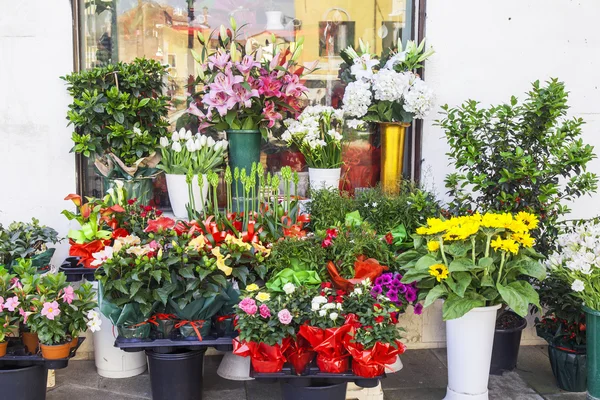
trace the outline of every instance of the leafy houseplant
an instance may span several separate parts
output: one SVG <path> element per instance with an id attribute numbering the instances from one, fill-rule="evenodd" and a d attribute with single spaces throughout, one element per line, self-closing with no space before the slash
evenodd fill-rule
<path id="1" fill-rule="evenodd" d="M 34 265 L 39 268 L 44 268 L 49 264 L 55 249 L 48 249 L 46 245 L 59 243 L 58 233 L 52 228 L 46 226 L 40 225 L 38 220 L 33 218 L 31 223 L 17 222 L 13 222 L 5 229 L 0 223 L 0 265 L 5 265 L 9 267 L 16 263 L 16 260 L 26 258 L 31 259 Z"/>
<path id="2" fill-rule="evenodd" d="M 282 135 L 282 139 L 287 142 L 289 146 L 296 145 L 305 158 L 308 165 L 311 188 L 318 189 L 325 187 L 338 188 L 341 171 L 342 130 L 343 122 L 342 112 L 331 107 L 319 106 L 308 106 L 300 115 L 298 120 L 288 119 L 285 122 L 287 129 Z"/>
<path id="3" fill-rule="evenodd" d="M 447 175 L 446 182 L 447 191 L 453 198 L 449 210 L 451 214 L 463 214 L 471 212 L 502 211 L 512 213 L 524 211 L 538 215 L 540 222 L 539 232 L 535 232 L 537 252 L 547 255 L 555 248 L 558 231 L 557 221 L 570 211 L 566 203 L 597 190 L 597 175 L 586 171 L 587 164 L 595 157 L 592 146 L 584 144 L 581 138 L 583 120 L 579 118 L 566 119 L 568 94 L 563 83 L 553 79 L 543 85 L 536 81 L 522 104 L 513 96 L 509 103 L 485 108 L 479 107 L 477 102 L 471 100 L 456 108 L 443 107 L 443 118 L 437 122 L 445 130 L 450 149 L 447 154 L 455 165 L 457 172 Z"/>
<path id="4" fill-rule="evenodd" d="M 74 144 L 73 151 L 95 160 L 95 165 L 99 173 L 110 180 L 118 179 L 130 182 L 136 179 L 141 183 L 137 186 L 146 186 L 137 193 L 130 189 L 130 195 L 141 199 L 143 203 L 148 203 L 152 176 L 159 172 L 155 168 L 161 157 L 156 151 L 159 138 L 165 135 L 168 127 L 167 115 L 168 111 L 167 97 L 163 95 L 165 68 L 158 61 L 143 59 L 136 59 L 130 63 L 122 62 L 71 74 L 60 78 L 67 82 L 67 88 L 74 101 L 69 107 L 67 118 L 75 130 L 72 136 Z"/>
<path id="5" fill-rule="evenodd" d="M 189 204 L 191 208 L 198 212 L 202 211 L 207 197 L 209 186 L 207 179 L 207 173 L 212 172 L 223 163 L 228 144 L 227 140 L 215 141 L 212 137 L 200 134 L 194 135 L 182 128 L 179 132 L 175 132 L 169 137 L 165 136 L 160 139 L 162 158 L 158 168 L 164 171 L 166 176 L 170 202 L 175 216 L 182 218 L 188 215 L 185 204 Z"/>

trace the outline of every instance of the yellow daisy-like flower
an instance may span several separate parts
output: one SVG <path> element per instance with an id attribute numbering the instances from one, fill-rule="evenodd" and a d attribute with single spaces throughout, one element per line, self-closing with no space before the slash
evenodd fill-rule
<path id="1" fill-rule="evenodd" d="M 270 294 L 269 294 L 265 292 L 259 292 L 256 297 L 257 300 L 263 302 L 270 300 Z"/>
<path id="2" fill-rule="evenodd" d="M 519 245 L 515 240 L 511 239 L 505 239 L 503 242 L 503 250 L 510 252 L 516 255 L 518 253 L 519 249 Z"/>
<path id="3" fill-rule="evenodd" d="M 416 229 L 416 233 L 419 235 L 427 235 L 428 233 L 428 228 L 426 227 L 419 227 Z"/>
<path id="4" fill-rule="evenodd" d="M 524 247 L 531 248 L 535 243 L 535 239 L 531 237 L 532 236 L 528 233 L 513 233 L 511 237 L 513 239 Z"/>
<path id="5" fill-rule="evenodd" d="M 495 237 L 497 238 L 491 241 L 491 247 L 495 250 L 501 249 L 503 244 L 503 240 L 499 237 Z"/>
<path id="6" fill-rule="evenodd" d="M 515 219 L 524 223 L 530 231 L 531 230 L 536 229 L 539 223 L 539 220 L 536 215 L 526 212 L 521 211 L 523 212 L 520 212 L 516 215 Z"/>
<path id="7" fill-rule="evenodd" d="M 246 286 L 246 290 L 250 292 L 256 291 L 259 290 L 259 286 L 256 284 L 252 283 L 252 284 Z"/>
<path id="8" fill-rule="evenodd" d="M 434 252 L 440 249 L 440 243 L 437 241 L 430 241 L 427 243 L 427 247 L 430 252 Z"/>
<path id="9" fill-rule="evenodd" d="M 216 264 L 218 269 L 224 272 L 226 276 L 228 276 L 232 274 L 233 268 L 225 264 L 226 260 L 231 257 L 229 254 L 227 256 L 223 256 L 220 251 L 220 247 L 216 247 L 211 250 L 211 252 L 216 258 Z"/>
<path id="10" fill-rule="evenodd" d="M 443 280 L 448 278 L 448 276 L 449 272 L 447 267 L 443 264 L 435 264 L 429 267 L 429 272 L 431 276 L 435 277 L 438 282 L 440 282 Z"/>
<path id="11" fill-rule="evenodd" d="M 509 230 L 516 233 L 524 233 L 529 231 L 529 229 L 527 225 L 522 221 L 518 220 L 515 220 L 511 222 L 511 223 L 508 227 Z"/>

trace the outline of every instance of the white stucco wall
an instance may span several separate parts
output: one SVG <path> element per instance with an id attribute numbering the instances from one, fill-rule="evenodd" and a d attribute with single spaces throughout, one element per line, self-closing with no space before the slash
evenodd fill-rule
<path id="1" fill-rule="evenodd" d="M 596 146 L 596 154 L 600 154 L 600 38 L 598 32 L 598 19 L 600 15 L 600 2 L 596 0 L 514 0 L 492 1 L 468 0 L 427 0 L 426 36 L 429 44 L 435 47 L 436 53 L 426 64 L 426 81 L 436 92 L 438 105 L 447 104 L 455 107 L 470 98 L 480 101 L 485 105 L 509 101 L 512 94 L 522 98 L 530 88 L 530 83 L 538 79 L 544 81 L 551 77 L 556 77 L 565 82 L 569 93 L 570 115 L 582 117 L 587 123 L 584 127 L 584 141 Z M 425 121 L 423 136 L 423 169 L 429 184 L 433 182 L 440 196 L 445 194 L 444 179 L 449 170 L 446 154 L 448 148 L 441 129 L 431 124 L 439 116 L 434 113 Z M 600 195 L 580 199 L 572 208 L 575 218 L 591 217 L 600 214 Z M 600 159 L 591 162 L 591 170 L 600 174 Z"/>
<path id="2" fill-rule="evenodd" d="M 69 0 L 42 1 L 38 0 L 0 0 L 0 200 L 0 223 L 7 224 L 15 220 L 27 221 L 34 217 L 42 223 L 57 229 L 64 238 L 68 230 L 68 221 L 60 213 L 62 209 L 69 207 L 68 202 L 62 201 L 66 194 L 75 192 L 76 186 L 74 156 L 69 153 L 71 146 L 71 130 L 66 127 L 66 112 L 70 99 L 63 83 L 58 77 L 71 72 L 73 63 L 71 6 Z M 52 263 L 57 263 L 67 255 L 68 247 L 65 241 L 58 249 Z"/>

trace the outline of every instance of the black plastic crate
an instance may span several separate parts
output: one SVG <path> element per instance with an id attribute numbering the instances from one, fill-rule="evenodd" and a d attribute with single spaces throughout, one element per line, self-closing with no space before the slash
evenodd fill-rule
<path id="1" fill-rule="evenodd" d="M 232 341 L 233 337 L 227 337 L 215 338 L 209 337 L 205 338 L 201 341 L 194 337 L 187 338 L 171 339 L 129 339 L 118 337 L 115 341 L 115 346 L 127 352 L 136 352 L 148 350 L 159 352 L 169 352 L 173 349 L 183 347 L 191 349 L 201 347 L 213 347 L 219 351 L 233 351 Z"/>
<path id="2" fill-rule="evenodd" d="M 83 280 L 92 281 L 96 280 L 94 275 L 97 269 L 93 268 L 86 268 L 81 264 L 79 264 L 80 257 L 67 257 L 58 270 L 62 272 L 67 276 L 67 282 L 78 282 Z"/>
<path id="3" fill-rule="evenodd" d="M 48 369 L 59 369 L 66 368 L 70 359 L 74 356 L 86 337 L 79 337 L 76 347 L 72 348 L 68 358 L 53 360 L 47 360 L 42 357 L 41 352 L 35 354 L 31 354 L 26 351 L 25 347 L 19 338 L 9 338 L 9 341 L 6 355 L 0 358 L 0 367 L 9 366 L 22 366 L 43 365 Z"/>

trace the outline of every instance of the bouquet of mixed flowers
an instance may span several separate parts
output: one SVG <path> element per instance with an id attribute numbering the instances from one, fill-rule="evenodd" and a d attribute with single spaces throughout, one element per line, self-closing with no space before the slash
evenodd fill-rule
<path id="1" fill-rule="evenodd" d="M 310 106 L 305 108 L 297 119 L 286 119 L 284 122 L 287 129 L 283 134 L 281 138 L 287 142 L 288 146 L 296 145 L 306 160 L 306 162 L 310 168 L 330 169 L 340 167 L 342 163 L 341 155 L 342 143 L 343 111 L 325 106 Z"/>
<path id="2" fill-rule="evenodd" d="M 535 215 L 520 211 L 517 215 L 489 213 L 455 217 L 445 220 L 434 218 L 428 219 L 427 225 L 416 229 L 415 250 L 408 251 L 399 256 L 398 260 L 406 271 L 402 279 L 404 284 L 418 282 L 419 300 L 424 300 L 425 308 L 439 298 L 445 299 L 443 309 L 443 320 L 459 318 L 475 307 L 482 307 L 505 303 L 518 314 L 523 317 L 528 313 L 530 303 L 540 308 L 538 292 L 521 276 L 528 276 L 543 280 L 546 276 L 546 270 L 538 260 L 543 257 L 532 249 L 534 240 L 529 233 L 537 227 L 538 220 Z"/>
<path id="3" fill-rule="evenodd" d="M 273 127 L 275 123 L 284 119 L 285 115 L 297 115 L 301 110 L 300 98 L 308 90 L 300 81 L 305 67 L 298 66 L 296 62 L 302 50 L 302 41 L 298 42 L 293 52 L 288 48 L 280 50 L 273 40 L 273 54 L 270 60 L 263 59 L 263 51 L 258 42 L 248 39 L 244 46 L 239 40 L 240 35 L 235 20 L 231 19 L 231 30 L 221 26 L 217 37 L 218 47 L 210 54 L 208 46 L 214 42 L 212 34 L 206 39 L 200 32 L 198 38 L 202 47 L 201 54 L 191 51 L 197 62 L 197 78 L 192 85 L 201 87 L 194 95 L 187 112 L 198 118 L 200 129 L 213 125 L 217 130 L 236 129 L 260 129 L 265 138 L 268 129 Z"/>
<path id="4" fill-rule="evenodd" d="M 415 42 L 409 41 L 404 52 L 401 47 L 398 52 L 385 54 L 381 60 L 377 60 L 370 52 L 369 45 L 360 41 L 359 52 L 350 47 L 343 51 L 341 55 L 350 71 L 342 71 L 342 76 L 349 82 L 343 97 L 343 110 L 347 116 L 373 122 L 399 122 L 410 123 L 415 118 L 424 118 L 433 105 L 434 96 L 432 91 L 414 72 L 420 65 L 424 61 L 433 54 L 433 50 L 424 50 L 425 42 L 417 46 Z"/>

